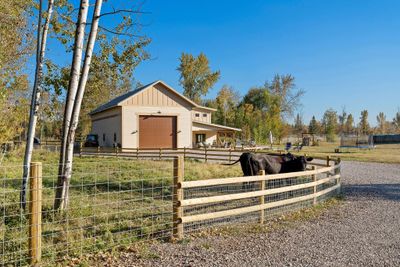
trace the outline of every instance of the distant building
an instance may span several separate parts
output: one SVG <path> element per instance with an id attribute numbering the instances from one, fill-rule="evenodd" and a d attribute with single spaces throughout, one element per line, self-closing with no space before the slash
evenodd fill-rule
<path id="1" fill-rule="evenodd" d="M 162 81 L 157 81 L 119 96 L 112 100 L 102 105 L 90 113 L 92 124 L 92 134 L 97 134 L 99 139 L 99 146 L 110 147 L 118 143 L 122 148 L 172 148 L 193 147 L 205 145 L 211 145 L 220 146 L 227 145 L 228 139 L 232 143 L 236 133 L 239 129 L 211 123 L 212 112 L 217 110 L 208 107 L 200 106 L 179 93 Z"/>

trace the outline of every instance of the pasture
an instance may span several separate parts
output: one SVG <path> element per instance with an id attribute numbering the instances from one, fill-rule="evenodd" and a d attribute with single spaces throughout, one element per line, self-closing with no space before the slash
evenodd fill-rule
<path id="1" fill-rule="evenodd" d="M 172 161 L 163 160 L 159 161 L 75 157 L 74 172 L 70 188 L 70 205 L 68 210 L 64 212 L 53 211 L 54 192 L 56 187 L 57 169 L 57 158 L 58 154 L 45 151 L 38 151 L 35 155 L 34 161 L 43 161 L 43 188 L 42 239 L 43 257 L 45 261 L 53 262 L 62 259 L 65 255 L 74 256 L 109 248 L 115 246 L 123 246 L 137 240 L 151 238 L 166 239 L 170 237 L 172 217 L 172 204 L 171 200 L 173 169 Z M 0 167 L 1 191 L 0 251 L 3 252 L 0 258 L 2 265 L 7 264 L 18 266 L 28 263 L 27 255 L 28 217 L 27 212 L 22 212 L 19 207 L 19 198 L 20 180 L 22 176 L 22 163 L 18 151 L 5 157 Z M 236 176 L 241 175 L 240 166 L 225 166 L 188 161 L 185 164 L 185 180 L 189 180 Z"/>

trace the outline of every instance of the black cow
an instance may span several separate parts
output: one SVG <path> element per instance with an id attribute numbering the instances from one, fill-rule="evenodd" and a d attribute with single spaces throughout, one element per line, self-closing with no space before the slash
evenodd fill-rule
<path id="1" fill-rule="evenodd" d="M 306 158 L 305 156 L 294 156 L 293 154 L 289 153 L 283 155 L 271 154 L 263 154 L 243 153 L 238 160 L 233 163 L 225 165 L 232 165 L 240 162 L 241 166 L 244 176 L 249 176 L 258 175 L 261 170 L 265 170 L 265 174 L 273 174 L 306 171 L 307 162 L 314 159 L 310 157 Z M 293 184 L 293 178 L 286 179 L 281 180 L 277 181 L 268 180 L 268 188 L 273 188 L 279 186 L 288 186 Z M 244 183 L 244 188 L 248 190 L 255 190 L 255 182 L 250 183 Z M 275 200 L 275 201 L 280 199 L 279 194 L 275 196 L 270 196 L 270 198 Z M 288 194 L 292 195 L 292 191 Z"/>
<path id="2" fill-rule="evenodd" d="M 307 162 L 314 159 L 310 157 L 307 158 L 303 156 L 295 156 L 289 153 L 283 155 L 263 154 L 243 153 L 238 160 L 233 163 L 226 165 L 232 165 L 240 162 L 244 176 L 251 176 L 259 174 L 259 171 L 265 170 L 266 174 L 273 174 L 293 172 L 304 171 L 306 170 Z"/>

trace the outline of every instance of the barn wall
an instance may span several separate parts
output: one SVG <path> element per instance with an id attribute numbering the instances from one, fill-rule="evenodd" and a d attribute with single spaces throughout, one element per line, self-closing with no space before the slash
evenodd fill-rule
<path id="1" fill-rule="evenodd" d="M 207 123 L 211 123 L 211 112 L 207 111 L 204 111 L 192 110 L 192 117 L 193 121 L 197 121 Z M 196 117 L 196 115 L 197 114 L 200 116 Z M 204 114 L 206 114 L 206 117 L 204 117 Z"/>
<path id="2" fill-rule="evenodd" d="M 181 106 L 171 107 L 154 107 L 132 106 L 122 106 L 122 114 L 123 128 L 122 137 L 123 141 L 122 146 L 125 148 L 135 148 L 139 146 L 139 115 L 173 116 L 177 116 L 177 147 L 191 147 L 192 139 L 192 125 L 190 109 Z"/>
<path id="3" fill-rule="evenodd" d="M 122 144 L 121 135 L 121 107 L 116 108 L 99 113 L 92 116 L 92 129 L 91 134 L 97 134 L 99 138 L 99 145 L 105 147 L 112 147 L 114 143 L 114 134 L 116 134 L 116 142 Z M 105 136 L 105 140 L 103 140 L 103 133 Z"/>

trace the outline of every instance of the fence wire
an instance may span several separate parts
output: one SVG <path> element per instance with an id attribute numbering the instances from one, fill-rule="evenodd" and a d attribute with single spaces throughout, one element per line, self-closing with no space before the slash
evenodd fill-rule
<path id="1" fill-rule="evenodd" d="M 67 210 L 61 211 L 53 209 L 55 192 L 57 185 L 58 164 L 43 164 L 42 187 L 42 255 L 44 264 L 101 250 L 111 248 L 116 245 L 129 244 L 137 240 L 150 238 L 165 239 L 171 237 L 172 227 L 172 218 L 173 166 L 171 161 L 135 161 L 129 160 L 101 161 L 93 159 L 75 163 L 69 191 L 69 204 Z M 21 211 L 19 202 L 22 171 L 22 165 L 10 165 L 0 165 L 0 195 L 1 199 L 0 208 L 0 266 L 23 266 L 29 263 L 29 250 L 28 246 L 29 236 L 29 210 Z"/>
<path id="2" fill-rule="evenodd" d="M 184 199 L 190 199 L 250 192 L 261 190 L 261 182 L 249 182 L 247 183 L 239 183 L 226 185 L 217 185 L 189 188 L 184 188 Z M 185 207 L 183 212 L 184 216 L 198 215 L 230 210 L 239 208 L 255 206 L 260 204 L 260 196 L 241 199 L 229 200 L 213 203 L 201 204 Z M 217 226 L 222 226 L 234 223 L 239 223 L 260 222 L 262 213 L 259 211 L 213 219 L 209 219 L 188 223 L 184 225 L 185 234 Z M 313 199 L 309 199 L 276 207 L 268 208 L 263 211 L 265 221 L 279 215 L 311 207 L 315 204 Z M 269 194 L 263 197 L 265 204 L 310 195 L 314 193 L 314 186 L 280 193 Z M 310 175 L 306 176 L 301 176 L 293 178 L 267 180 L 265 183 L 265 189 L 273 189 L 310 183 L 313 182 L 313 177 Z M 329 188 L 337 184 L 337 180 L 334 180 L 318 185 L 315 189 L 318 192 Z M 316 198 L 316 203 L 322 202 L 337 194 L 336 190 Z M 318 180 L 334 175 L 333 171 L 326 173 L 321 173 L 317 174 L 315 179 Z M 315 161 L 321 164 L 321 161 Z"/>

